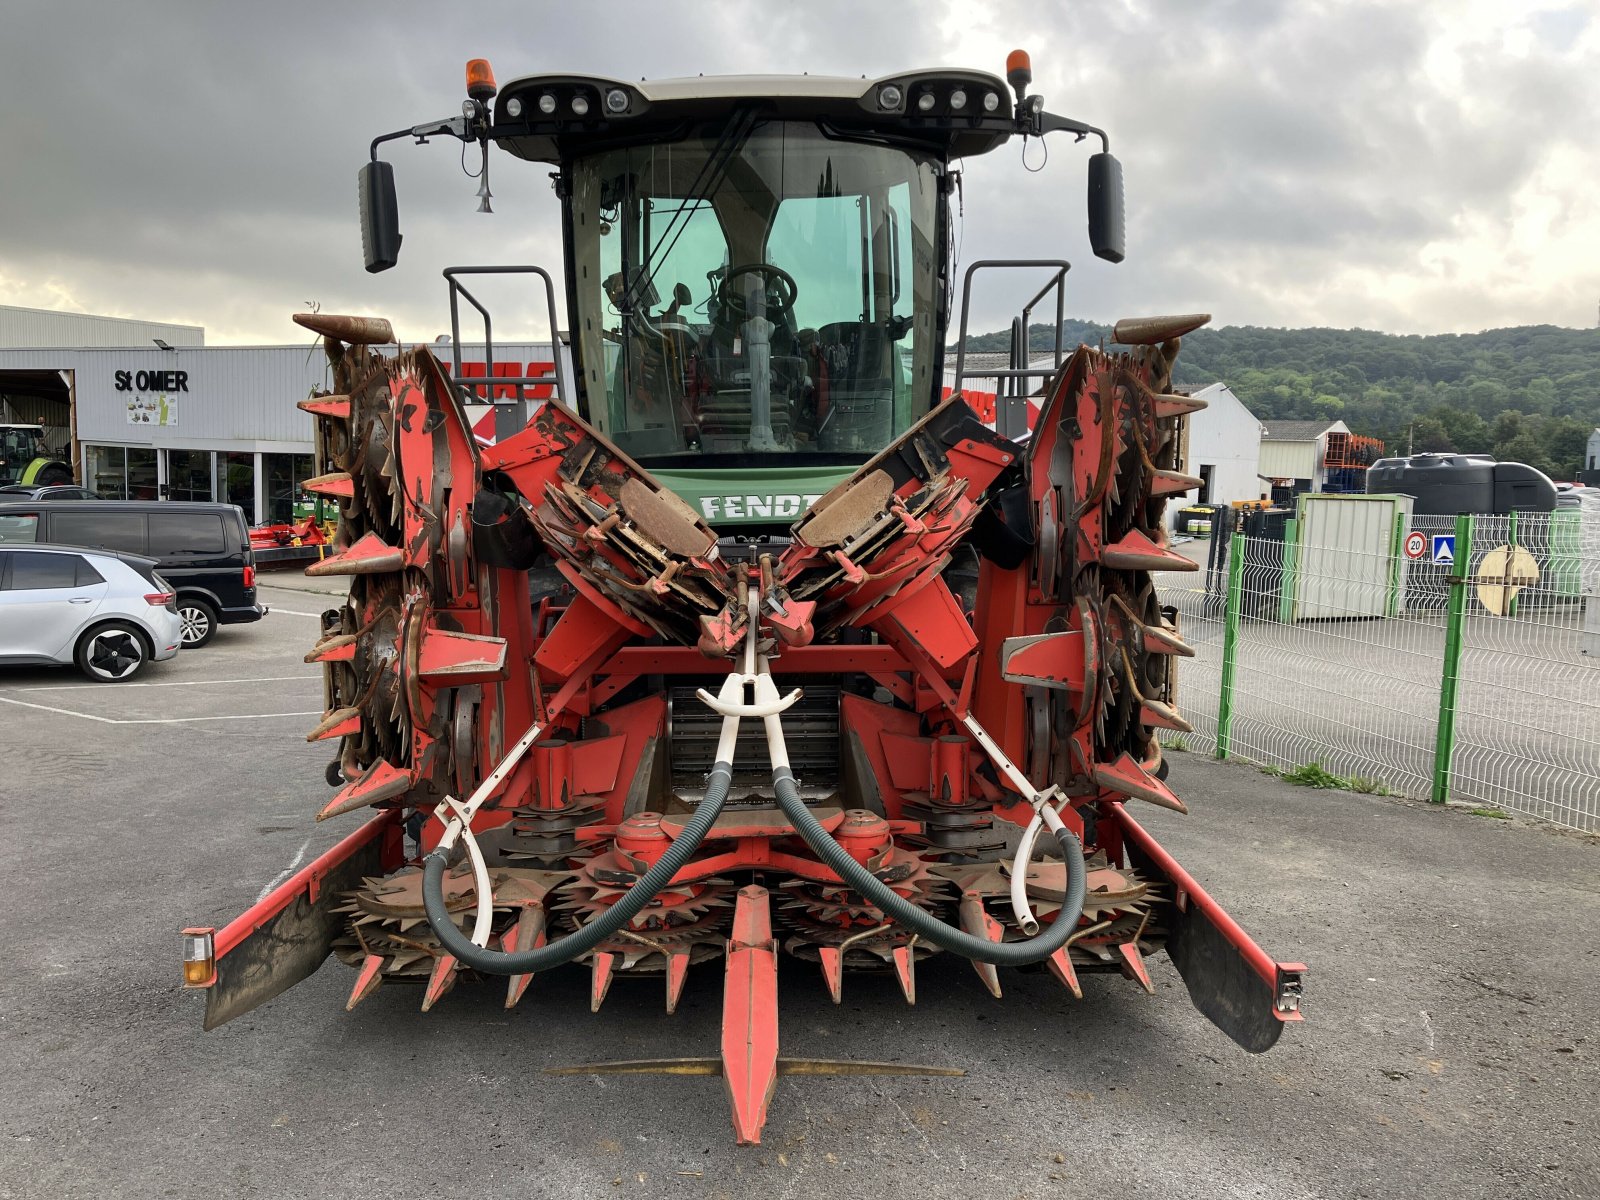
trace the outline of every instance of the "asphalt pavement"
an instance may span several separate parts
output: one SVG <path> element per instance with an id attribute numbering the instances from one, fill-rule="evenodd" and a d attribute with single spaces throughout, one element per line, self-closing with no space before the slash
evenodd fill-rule
<path id="1" fill-rule="evenodd" d="M 966 1069 L 964 1078 L 782 1078 L 761 1147 L 734 1147 L 720 1079 L 683 1077 L 546 1077 L 544 1067 L 604 1060 L 717 1053 L 721 979 L 715 963 L 693 969 L 677 1016 L 665 1016 L 658 984 L 619 980 L 599 1015 L 588 1012 L 586 972 L 567 968 L 537 979 L 516 1011 L 502 1009 L 503 985 L 462 984 L 424 1015 L 415 989 L 387 986 L 351 1014 L 343 1008 L 354 974 L 336 962 L 259 1010 L 205 1035 L 199 999 L 179 988 L 179 929 L 228 921 L 284 872 L 355 827 L 358 814 L 315 826 L 328 751 L 302 740 L 321 707 L 320 675 L 301 661 L 327 597 L 267 586 L 272 613 L 258 626 L 223 629 L 213 645 L 151 668 L 135 685 L 90 685 L 70 671 L 0 670 L 7 766 L 0 774 L 0 841 L 10 861 L 0 919 L 0 1197 L 655 1197 L 1254 1197 L 1600 1197 L 1600 1007 L 1600 844 L 1541 826 L 1382 798 L 1293 788 L 1248 767 L 1175 754 L 1171 778 L 1193 815 L 1137 814 L 1275 957 L 1309 963 L 1305 1017 L 1265 1056 L 1242 1053 L 1194 1011 L 1167 960 L 1153 961 L 1154 998 L 1116 977 L 1089 977 L 1079 1003 L 1045 973 L 1002 972 L 1005 998 L 993 1000 L 967 965 L 943 955 L 919 966 L 917 1005 L 908 1008 L 891 978 L 849 978 L 836 1008 L 816 971 L 787 958 L 781 966 L 782 1049 L 792 1056 L 907 1061 Z"/>

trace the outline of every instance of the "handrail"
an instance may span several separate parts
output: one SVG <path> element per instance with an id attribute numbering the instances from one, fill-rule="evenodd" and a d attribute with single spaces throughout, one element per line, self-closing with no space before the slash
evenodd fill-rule
<path id="1" fill-rule="evenodd" d="M 1058 371 L 1063 359 L 1062 326 L 1064 319 L 1065 280 L 1071 264 L 1065 260 L 1033 259 L 987 259 L 973 262 L 963 275 L 961 313 L 958 337 L 956 370 L 951 392 L 960 392 L 967 377 L 966 352 L 973 276 L 980 269 L 1042 268 L 1051 270 L 1050 276 L 1013 322 L 1013 335 L 1009 368 L 973 372 L 973 377 L 997 380 L 996 411 L 996 430 L 1003 436 L 1016 439 L 1027 433 L 1025 393 L 1014 381 L 1035 378 L 1048 378 Z M 1027 342 L 1029 320 L 1035 308 L 1053 290 L 1056 294 L 1053 364 L 1050 368 L 1030 368 Z"/>
<path id="2" fill-rule="evenodd" d="M 487 265 L 483 266 L 455 266 L 444 269 L 443 275 L 448 284 L 452 343 L 453 379 L 466 401 L 471 398 L 471 388 L 476 386 L 476 378 L 469 384 L 463 374 L 459 300 L 464 299 L 480 314 L 484 327 L 486 398 L 499 409 L 502 404 L 494 395 L 499 387 L 508 386 L 516 388 L 516 399 L 505 406 L 512 409 L 511 420 L 519 428 L 526 423 L 527 388 L 552 386 L 556 401 L 568 406 L 569 389 L 563 368 L 557 320 L 554 283 L 549 273 L 541 267 L 532 265 Z M 538 276 L 543 281 L 552 346 L 552 372 L 538 376 L 495 374 L 492 317 L 487 307 L 465 286 L 460 277 L 467 275 L 504 275 L 529 274 Z M 502 433 L 497 416 L 497 438 Z"/>

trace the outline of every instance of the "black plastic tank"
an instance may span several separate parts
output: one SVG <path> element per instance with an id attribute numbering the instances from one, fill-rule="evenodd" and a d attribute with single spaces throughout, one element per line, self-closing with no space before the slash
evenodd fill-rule
<path id="1" fill-rule="evenodd" d="M 1377 460 L 1367 471 L 1366 491 L 1370 494 L 1402 494 L 1414 497 L 1414 515 L 1505 514 L 1515 511 L 1550 512 L 1555 508 L 1556 490 L 1554 483 L 1540 471 L 1521 463 L 1499 462 L 1487 455 L 1429 453 Z"/>

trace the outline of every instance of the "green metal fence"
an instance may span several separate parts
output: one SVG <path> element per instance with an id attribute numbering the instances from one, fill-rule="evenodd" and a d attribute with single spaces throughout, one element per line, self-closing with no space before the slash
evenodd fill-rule
<path id="1" fill-rule="evenodd" d="M 1197 651 L 1180 669 L 1179 703 L 1196 730 L 1176 744 L 1287 771 L 1313 765 L 1359 788 L 1526 813 L 1586 831 L 1600 831 L 1600 507 L 1516 516 L 1402 517 L 1390 536 L 1330 552 L 1300 545 L 1294 521 L 1281 539 L 1233 535 L 1225 575 L 1168 579 L 1162 596 L 1179 609 L 1184 636 Z"/>

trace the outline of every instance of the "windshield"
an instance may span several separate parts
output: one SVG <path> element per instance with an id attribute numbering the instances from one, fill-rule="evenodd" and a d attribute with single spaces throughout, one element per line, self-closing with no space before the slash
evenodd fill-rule
<path id="1" fill-rule="evenodd" d="M 574 168 L 572 211 L 581 350 L 591 420 L 635 458 L 809 452 L 860 457 L 880 450 L 924 412 L 933 393 L 937 183 L 935 162 L 899 149 L 830 139 L 809 122 L 754 122 L 738 117 L 679 142 L 607 151 L 579 161 Z"/>

